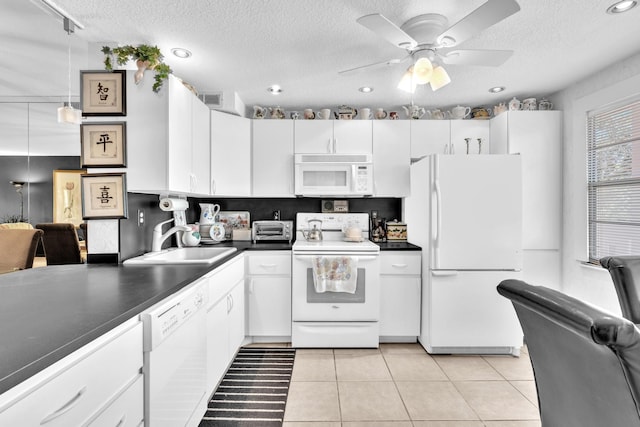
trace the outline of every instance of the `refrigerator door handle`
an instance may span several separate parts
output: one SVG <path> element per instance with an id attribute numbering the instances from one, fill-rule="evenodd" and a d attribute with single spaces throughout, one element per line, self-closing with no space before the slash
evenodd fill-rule
<path id="1" fill-rule="evenodd" d="M 439 179 L 434 181 L 435 205 L 435 219 L 433 235 L 434 261 L 434 267 L 438 267 L 439 263 L 439 259 L 438 253 L 440 238 L 442 212 L 441 209 L 441 195 Z"/>
<path id="2" fill-rule="evenodd" d="M 431 275 L 433 276 L 440 277 L 453 276 L 457 276 L 459 271 L 455 270 L 431 270 Z"/>

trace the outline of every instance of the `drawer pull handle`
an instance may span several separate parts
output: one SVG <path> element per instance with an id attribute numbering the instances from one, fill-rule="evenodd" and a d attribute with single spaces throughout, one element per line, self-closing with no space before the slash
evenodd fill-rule
<path id="1" fill-rule="evenodd" d="M 271 263 L 273 264 L 263 264 L 265 263 L 259 265 L 264 268 L 274 268 L 278 265 Z"/>
<path id="2" fill-rule="evenodd" d="M 40 423 L 41 426 L 57 418 L 72 409 L 79 401 L 86 391 L 86 386 L 78 391 L 76 395 L 60 408 L 44 418 Z"/>
<path id="3" fill-rule="evenodd" d="M 409 265 L 407 264 L 392 264 L 392 267 L 401 268 L 405 268 Z"/>

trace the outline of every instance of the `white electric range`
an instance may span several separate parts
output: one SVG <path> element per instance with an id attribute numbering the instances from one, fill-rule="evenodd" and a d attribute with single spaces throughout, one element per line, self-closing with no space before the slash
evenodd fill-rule
<path id="1" fill-rule="evenodd" d="M 292 249 L 292 347 L 378 347 L 379 339 L 380 286 L 379 279 L 379 246 L 369 240 L 369 215 L 365 213 L 298 213 L 296 217 L 296 239 Z M 314 278 L 314 263 L 326 266 L 337 266 L 331 271 L 326 271 L 329 275 L 345 269 L 355 273 L 348 287 L 319 286 Z M 361 237 L 347 239 L 343 231 L 348 227 L 360 228 L 362 232 Z M 318 228 L 311 235 L 322 234 L 322 241 L 307 240 L 310 223 Z"/>

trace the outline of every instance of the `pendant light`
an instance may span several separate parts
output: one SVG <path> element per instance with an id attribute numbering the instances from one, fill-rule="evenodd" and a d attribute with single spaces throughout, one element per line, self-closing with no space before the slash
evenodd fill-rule
<path id="1" fill-rule="evenodd" d="M 74 31 L 75 27 L 74 23 L 67 17 L 63 17 L 63 26 L 68 35 L 68 100 L 65 106 L 57 108 L 58 123 L 81 124 L 82 120 L 82 111 L 78 109 L 74 109 L 71 103 L 71 35 Z"/>

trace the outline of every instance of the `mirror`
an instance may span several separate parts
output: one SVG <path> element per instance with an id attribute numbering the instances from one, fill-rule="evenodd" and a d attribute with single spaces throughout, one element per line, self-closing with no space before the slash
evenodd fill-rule
<path id="1" fill-rule="evenodd" d="M 80 169 L 80 130 L 78 125 L 57 123 L 57 108 L 61 106 L 61 102 L 0 102 L 0 222 L 15 222 L 22 212 L 23 217 L 33 224 L 41 222 L 53 222 L 53 169 Z M 25 183 L 20 190 L 9 181 Z"/>

